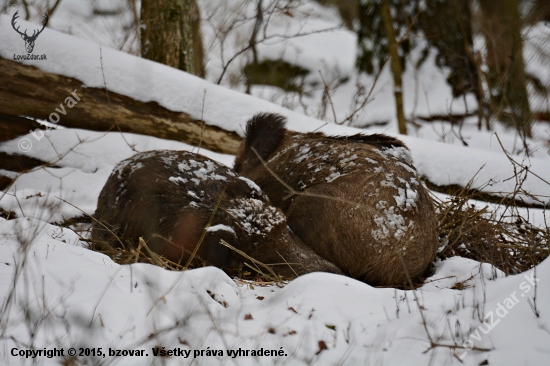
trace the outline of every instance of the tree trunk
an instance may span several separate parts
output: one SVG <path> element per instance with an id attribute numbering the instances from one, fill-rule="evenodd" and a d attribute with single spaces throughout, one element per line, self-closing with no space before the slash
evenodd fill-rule
<path id="1" fill-rule="evenodd" d="M 384 24 L 384 27 L 388 41 L 389 48 L 391 69 L 394 82 L 394 93 L 399 133 L 402 134 L 407 134 L 406 122 L 404 112 L 402 78 L 402 67 L 398 52 L 398 44 L 395 30 L 393 26 L 393 19 L 391 14 L 390 5 L 391 5 L 390 0 L 382 0 L 380 6 L 381 17 Z"/>
<path id="2" fill-rule="evenodd" d="M 203 60 L 204 56 L 200 28 L 200 12 L 195 0 L 142 0 L 141 5 L 141 51 L 142 57 L 179 69 L 204 78 L 204 69 Z"/>
<path id="3" fill-rule="evenodd" d="M 109 92 L 108 100 L 105 89 L 83 88 L 81 82 L 75 79 L 55 74 L 46 73 L 32 66 L 26 66 L 17 62 L 0 58 L 0 124 L 6 125 L 0 129 L 0 138 L 7 140 L 29 132 L 36 124 L 22 120 L 16 116 L 25 116 L 57 123 L 67 127 L 101 131 L 117 130 L 179 141 L 223 153 L 236 154 L 241 139 L 236 133 L 223 130 L 218 127 L 206 125 L 201 121 L 192 119 L 185 113 L 171 111 L 153 102 L 144 103 L 120 94 Z M 52 116 L 62 102 L 67 113 Z M 67 98 L 74 98 L 73 91 L 79 99 L 71 108 L 67 102 Z M 24 129 L 21 123 L 26 123 Z"/>
<path id="4" fill-rule="evenodd" d="M 495 110 L 496 115 L 505 122 L 512 122 L 522 137 L 531 137 L 531 128 L 532 116 L 529 104 L 523 55 L 521 30 L 522 24 L 517 0 L 479 0 L 483 12 L 482 29 L 485 37 L 487 52 L 486 58 L 489 69 L 487 79 L 491 92 L 492 106 Z"/>
<path id="5" fill-rule="evenodd" d="M 257 70 L 259 60 L 258 59 L 257 49 L 256 45 L 257 39 L 257 35 L 263 22 L 263 15 L 262 0 L 257 0 L 256 7 L 256 18 L 249 42 L 249 47 L 251 51 L 253 60 L 252 61 L 253 68 Z M 252 84 L 250 78 L 246 78 L 246 93 L 250 94 Z"/>

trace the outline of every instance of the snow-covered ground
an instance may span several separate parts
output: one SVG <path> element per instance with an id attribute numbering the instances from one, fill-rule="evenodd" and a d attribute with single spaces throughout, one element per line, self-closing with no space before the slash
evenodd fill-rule
<path id="1" fill-rule="evenodd" d="M 21 271 L 12 306 L 2 313 L 4 339 L 0 349 L 9 364 L 32 363 L 23 357 L 10 355 L 14 350 L 63 348 L 66 356 L 70 348 L 100 348 L 108 355 L 98 361 L 117 365 L 160 364 L 163 359 L 153 356 L 153 348 L 179 349 L 182 355 L 163 360 L 168 364 L 224 364 L 247 365 L 262 364 L 379 365 L 438 365 L 457 364 L 478 365 L 485 360 L 494 365 L 546 365 L 550 351 L 548 314 L 550 295 L 546 281 L 550 280 L 550 260 L 538 265 L 535 278 L 532 270 L 519 275 L 496 279 L 488 265 L 457 257 L 438 263 L 436 272 L 417 292 L 388 289 L 377 289 L 347 277 L 322 273 L 305 275 L 284 286 L 258 286 L 234 281 L 217 268 L 209 267 L 178 273 L 145 264 L 119 266 L 105 256 L 80 247 L 78 237 L 71 231 L 25 218 L 1 223 L 3 238 L 1 247 L 3 262 L 0 268 L 0 287 L 5 297 L 11 293 L 14 269 L 22 265 L 16 233 L 34 236 L 33 244 L 28 248 L 25 265 Z M 280 356 L 232 357 L 239 349 L 245 351 L 273 350 L 283 352 Z M 143 350 L 143 357 L 109 357 L 109 350 Z M 53 364 L 59 360 L 38 357 L 39 364 Z M 535 303 L 541 314 L 539 319 L 534 314 L 529 303 Z M 451 289 L 456 283 L 464 283 L 464 290 Z M 430 350 L 430 338 L 440 346 Z M 190 351 L 187 360 L 182 351 Z"/>
<path id="2" fill-rule="evenodd" d="M 115 164 L 137 151 L 160 149 L 194 149 L 182 143 L 138 135 L 61 129 L 46 131 L 46 137 L 23 136 L 33 145 L 25 155 L 55 162 L 56 168 L 44 168 L 19 176 L 10 190 L 0 194 L 0 208 L 17 213 L 17 220 L 0 220 L 0 356 L 2 364 L 59 364 L 59 358 L 38 357 L 34 361 L 18 355 L 21 350 L 63 349 L 66 357 L 70 347 L 101 349 L 106 356 L 90 360 L 92 364 L 237 364 L 444 365 L 448 364 L 545 365 L 550 357 L 550 260 L 545 260 L 532 271 L 508 277 L 488 265 L 457 257 L 436 263 L 436 271 L 417 292 L 376 288 L 343 276 L 320 273 L 305 275 L 283 286 L 260 286 L 233 280 L 217 268 L 203 268 L 179 273 L 144 264 L 118 265 L 104 255 L 88 250 L 73 231 L 50 224 L 95 211 L 97 196 Z M 250 96 L 120 51 L 106 29 L 120 35 L 120 20 L 100 23 L 90 17 L 90 7 L 66 0 L 52 19 L 52 28 L 75 33 L 77 37 L 46 28 L 37 41 L 34 54 L 47 54 L 49 61 L 23 61 L 28 65 L 81 80 L 84 87 L 102 87 L 105 81 L 110 90 L 143 101 L 154 101 L 171 110 L 185 112 L 210 124 L 241 134 L 246 120 L 258 112 L 277 112 L 289 117 L 289 129 L 342 135 L 358 133 L 358 129 L 329 124 L 305 115 L 302 107 L 287 101 L 292 110 L 256 97 L 261 95 L 282 105 L 278 89 L 254 87 Z M 425 124 L 412 136 L 399 136 L 411 149 L 418 171 L 435 184 L 465 184 L 476 175 L 473 187 L 503 194 L 515 190 L 514 169 L 493 132 L 480 132 L 468 122 L 461 131 L 445 123 Z M 341 30 L 260 45 L 259 52 L 263 58 L 282 54 L 287 61 L 337 69 L 353 81 L 354 33 Z M 529 159 L 517 154 L 521 147 L 514 133 L 497 126 L 498 137 L 513 158 L 531 170 L 522 188 L 545 203 L 550 201 L 550 127 L 541 126 L 529 144 L 534 153 Z M 423 115 L 461 110 L 444 83 L 445 75 L 427 63 L 415 76 L 412 70 L 406 78 L 406 87 L 424 89 L 416 105 L 413 98 L 406 100 L 407 114 Z M 362 115 L 360 124 L 389 120 L 386 126 L 369 128 L 368 132 L 383 132 L 395 135 L 392 92 L 388 74 L 380 78 L 374 99 Z M 0 56 L 7 59 L 24 52 L 22 40 L 10 27 L 14 9 L 0 17 Z M 311 16 L 304 31 L 337 27 L 336 12 L 308 3 L 302 10 Z M 216 81 L 220 74 L 219 48 L 204 24 L 209 56 L 207 80 Z M 337 117 L 346 116 L 354 82 L 347 82 L 333 96 Z M 201 1 L 202 16 L 218 22 L 230 1 Z M 271 31 L 290 31 L 301 18 L 280 15 Z M 550 84 L 546 61 L 533 58 L 529 67 Z M 201 153 L 231 167 L 234 157 L 200 149 Z M 531 208 L 527 219 L 539 226 L 545 224 L 545 211 Z M 143 350 L 144 356 L 110 357 L 109 350 Z M 0 145 L 0 151 L 20 154 L 20 138 Z M 184 356 L 154 357 L 153 348 L 178 349 Z M 277 352 L 277 356 L 250 356 L 261 349 Z M 238 46 L 232 40 L 224 51 L 233 53 Z M 254 2 L 242 2 L 245 13 L 254 7 Z M 313 111 L 318 94 L 313 93 L 309 105 Z M 547 31 L 540 27 L 535 33 L 538 38 Z M 240 349 L 249 355 L 232 357 Z M 470 146 L 461 145 L 460 133 Z M 527 202 L 534 202 L 532 197 L 521 195 Z M 109 2 L 92 2 L 105 7 Z M 22 26 L 34 26 L 19 19 Z"/>

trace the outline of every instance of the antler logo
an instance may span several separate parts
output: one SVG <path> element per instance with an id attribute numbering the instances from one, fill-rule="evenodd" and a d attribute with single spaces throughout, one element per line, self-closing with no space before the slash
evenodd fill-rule
<path id="1" fill-rule="evenodd" d="M 20 26 L 16 27 L 15 23 L 17 18 L 19 18 L 17 10 L 12 19 L 12 26 L 17 33 L 19 33 L 25 42 L 26 51 L 30 54 L 34 48 L 35 42 L 38 36 L 44 29 L 49 19 L 48 15 L 44 13 L 43 26 L 39 31 L 35 30 L 31 36 L 28 35 L 26 29 L 23 33 L 19 30 Z"/>

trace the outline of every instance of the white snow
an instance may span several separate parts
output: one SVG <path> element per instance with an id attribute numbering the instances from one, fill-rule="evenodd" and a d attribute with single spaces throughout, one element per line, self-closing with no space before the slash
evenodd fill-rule
<path id="1" fill-rule="evenodd" d="M 238 178 L 246 183 L 252 190 L 256 191 L 256 193 L 261 194 L 262 194 L 262 190 L 261 189 L 256 183 L 249 179 L 245 177 L 239 176 Z"/>
<path id="2" fill-rule="evenodd" d="M 123 365 L 235 364 L 242 365 L 294 364 L 467 365 L 546 365 L 550 354 L 550 258 L 525 273 L 507 277 L 492 266 L 457 257 L 436 263 L 436 271 L 416 292 L 373 287 L 347 277 L 324 273 L 311 273 L 286 284 L 266 286 L 231 279 L 218 268 L 207 267 L 183 272 L 168 271 L 149 264 L 118 265 L 105 255 L 86 249 L 86 244 L 71 230 L 52 224 L 96 210 L 97 197 L 116 163 L 138 152 L 162 149 L 198 151 L 196 146 L 134 134 L 106 133 L 62 128 L 45 132 L 45 137 L 25 136 L 33 145 L 25 155 L 56 163 L 18 176 L 10 191 L 0 193 L 0 207 L 17 215 L 15 220 L 0 219 L 0 363 L 11 365 L 35 364 L 58 365 L 62 359 L 41 356 L 33 360 L 18 356 L 18 351 L 63 349 L 66 356 L 70 347 L 102 348 L 106 356 L 89 362 Z M 51 24 L 85 40 L 46 28 L 36 43 L 35 54 L 47 54 L 48 61 L 23 61 L 44 71 L 76 78 L 86 87 L 101 87 L 143 101 L 154 101 L 171 110 L 182 111 L 209 124 L 242 134 L 246 120 L 259 112 L 276 112 L 289 117 L 288 128 L 300 132 L 319 130 L 327 134 L 352 135 L 364 130 L 330 124 L 304 115 L 301 106 L 287 103 L 291 110 L 108 47 L 97 45 L 109 42 L 109 32 L 95 33 L 99 20 L 89 21 L 88 6 L 78 1 L 64 0 Z M 502 150 L 494 133 L 478 131 L 471 120 L 460 130 L 446 123 L 424 124 L 410 136 L 398 136 L 410 149 L 416 170 L 435 184 L 466 184 L 475 176 L 473 186 L 495 194 L 515 191 L 514 167 Z M 260 58 L 277 57 L 327 73 L 327 69 L 351 78 L 332 96 L 339 119 L 349 111 L 354 82 L 361 78 L 353 73 L 355 35 L 345 29 L 259 45 Z M 446 74 L 430 66 L 432 59 L 414 75 L 410 67 L 405 76 L 405 95 L 424 95 L 417 100 L 405 100 L 406 115 L 465 111 L 464 103 L 453 99 L 444 81 Z M 550 155 L 545 141 L 550 132 L 541 127 L 529 144 L 535 150 L 528 160 L 519 153 L 521 145 L 514 133 L 497 126 L 498 136 L 512 158 L 529 167 L 523 189 L 546 203 L 550 198 Z M 367 130 L 391 134 L 395 129 L 390 73 L 386 69 L 377 85 L 374 99 L 357 121 L 361 125 L 390 119 L 389 126 Z M 377 234 L 382 240 L 392 230 L 403 236 L 412 223 L 393 213 L 394 208 L 414 204 L 414 180 L 406 190 L 399 190 L 394 202 L 381 202 L 385 217 L 380 219 Z M 302 30 L 309 31 L 335 26 L 334 13 L 312 2 L 302 9 L 314 15 L 302 29 L 290 16 L 277 15 L 270 32 Z M 257 223 L 277 225 L 285 220 L 277 211 L 261 217 L 255 214 L 262 201 L 241 202 L 233 212 L 254 235 Z M 10 27 L 14 8 L 0 18 L 0 56 L 7 59 L 24 52 L 22 39 Z M 212 20 L 222 19 L 226 8 L 243 6 L 249 14 L 255 2 L 200 1 L 203 17 L 217 11 Z M 528 70 L 535 71 L 548 84 L 550 75 L 545 61 L 537 58 L 532 44 L 526 48 Z M 229 356 L 228 351 L 261 349 L 284 351 L 284 356 Z M 541 209 L 520 209 L 526 220 L 542 226 L 547 216 Z M 153 347 L 190 352 L 187 357 L 154 358 Z M 235 157 L 200 149 L 200 153 L 231 167 Z M 109 350 L 144 350 L 144 357 L 110 357 Z M 526 39 L 545 42 L 549 30 L 536 26 Z M 0 145 L 1 152 L 21 154 L 17 139 Z M 212 59 L 207 66 L 211 81 L 220 76 L 219 59 Z M 253 87 L 252 95 L 270 94 L 275 102 L 280 100 L 270 87 Z M 120 41 L 120 23 L 108 21 L 103 26 L 113 28 L 113 43 Z M 198 179 L 209 174 L 213 166 L 192 167 Z M 117 2 L 97 1 L 93 6 L 116 7 Z M 217 225 L 207 229 L 234 232 L 229 226 Z M 409 153 L 400 148 L 387 151 L 397 157 Z M 353 164 L 352 156 L 342 157 L 341 165 Z M 211 350 L 222 351 L 223 356 L 206 356 Z M 253 182 L 243 179 L 253 190 L 262 191 Z M 523 193 L 518 196 L 528 202 L 537 201 Z M 219 44 L 207 50 L 211 56 L 219 50 Z M 184 183 L 179 176 L 169 178 L 175 183 Z M 229 44 L 226 57 L 238 46 Z M 430 338 L 440 346 L 431 349 Z M 205 30 L 205 37 L 212 37 L 212 30 Z M 460 134 L 470 147 L 462 146 Z M 393 178 L 388 176 L 385 184 L 393 184 Z M 34 25 L 18 20 L 23 27 Z M 497 213 L 502 207 L 490 205 Z"/>
<path id="3" fill-rule="evenodd" d="M 265 238 L 270 231 L 275 227 L 286 221 L 282 213 L 272 206 L 266 207 L 263 201 L 252 198 L 237 198 L 230 203 L 231 208 L 227 209 L 227 211 L 248 234 Z"/>
<path id="4" fill-rule="evenodd" d="M 186 179 L 182 177 L 169 177 L 169 179 L 168 180 L 174 183 L 179 185 L 181 181 L 182 185 L 183 184 L 187 183 L 187 179 Z"/>
<path id="5" fill-rule="evenodd" d="M 339 172 L 334 172 L 325 178 L 325 179 L 327 183 L 329 183 L 337 179 L 343 175 Z"/>
<path id="6" fill-rule="evenodd" d="M 226 231 L 236 235 L 235 231 L 230 227 L 226 225 L 220 224 L 216 224 L 218 225 L 209 226 L 206 230 L 207 232 Z"/>

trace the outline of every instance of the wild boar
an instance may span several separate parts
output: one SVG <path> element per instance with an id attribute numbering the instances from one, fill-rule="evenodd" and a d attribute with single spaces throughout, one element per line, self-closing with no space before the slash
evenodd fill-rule
<path id="1" fill-rule="evenodd" d="M 276 114 L 258 114 L 248 121 L 244 140 L 237 155 L 234 167 L 237 172 L 258 184 L 274 205 L 282 210 L 292 231 L 309 247 L 322 257 L 336 265 L 347 275 L 373 285 L 382 286 L 399 286 L 408 285 L 408 277 L 414 280 L 420 277 L 433 262 L 438 244 L 437 227 L 432 199 L 420 180 L 407 147 L 399 140 L 383 134 L 343 136 L 326 136 L 321 133 L 297 133 L 285 129 L 286 118 Z"/>
<path id="2" fill-rule="evenodd" d="M 196 256 L 206 264 L 229 268 L 241 264 L 244 258 L 220 243 L 221 239 L 255 259 L 265 264 L 272 264 L 274 272 L 286 278 L 314 271 L 341 273 L 337 267 L 317 255 L 289 231 L 285 217 L 280 210 L 274 207 L 258 186 L 246 178 L 238 176 L 233 170 L 203 156 L 184 151 L 159 150 L 140 153 L 119 163 L 112 172 L 100 194 L 92 230 L 92 241 L 114 247 L 137 248 L 139 237 L 143 238 L 151 250 L 176 263 L 185 264 L 200 241 Z"/>

